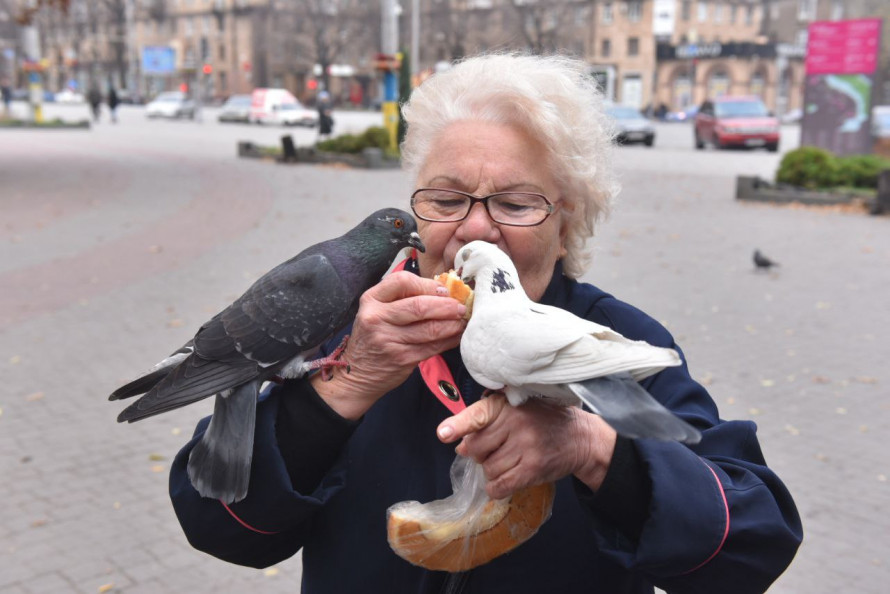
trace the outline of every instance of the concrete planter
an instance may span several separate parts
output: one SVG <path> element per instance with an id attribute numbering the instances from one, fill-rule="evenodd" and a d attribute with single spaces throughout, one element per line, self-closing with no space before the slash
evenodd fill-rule
<path id="1" fill-rule="evenodd" d="M 67 122 L 59 120 L 47 121 L 39 123 L 28 121 L 13 119 L 0 119 L 0 129 L 28 129 L 51 130 L 58 130 L 62 129 L 71 130 L 87 130 L 91 128 L 89 120 L 83 120 L 76 122 Z"/>
<path id="2" fill-rule="evenodd" d="M 289 137 L 285 135 L 282 139 L 282 147 L 259 146 L 251 142 L 242 141 L 238 143 L 238 156 L 242 158 L 255 158 L 275 161 L 279 163 L 339 164 L 355 168 L 372 169 L 397 169 L 401 166 L 399 161 L 385 158 L 383 151 L 377 148 L 366 148 L 359 154 L 335 153 L 320 151 L 312 147 L 295 147 Z"/>
<path id="3" fill-rule="evenodd" d="M 822 205 L 863 204 L 873 210 L 877 198 L 873 195 L 857 193 L 818 191 L 782 184 L 773 184 L 756 176 L 737 176 L 736 187 L 736 199 L 749 201 L 787 204 L 788 203 L 796 203 L 810 205 Z"/>

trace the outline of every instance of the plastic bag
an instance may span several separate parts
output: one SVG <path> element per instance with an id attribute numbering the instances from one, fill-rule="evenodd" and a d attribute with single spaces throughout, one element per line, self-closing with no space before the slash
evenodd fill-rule
<path id="1" fill-rule="evenodd" d="M 515 548 L 533 536 L 550 516 L 555 492 L 554 482 L 521 489 L 507 499 L 491 500 L 484 490 L 486 480 L 481 466 L 472 460 L 458 456 L 450 468 L 453 495 L 424 504 L 416 501 L 407 501 L 394 504 L 387 511 L 388 540 L 391 547 L 399 556 L 413 564 L 429 569 L 453 572 L 465 571 L 485 563 Z"/>

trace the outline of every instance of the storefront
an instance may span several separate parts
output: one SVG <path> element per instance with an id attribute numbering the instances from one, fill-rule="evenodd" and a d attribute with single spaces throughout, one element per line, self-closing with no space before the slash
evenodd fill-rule
<path id="1" fill-rule="evenodd" d="M 698 105 L 706 99 L 726 95 L 752 95 L 761 97 L 770 109 L 780 115 L 802 107 L 803 51 L 785 44 L 760 44 L 748 42 L 708 43 L 677 45 L 661 44 L 657 45 L 657 58 L 655 92 L 655 105 L 663 104 L 671 111 L 678 111 L 693 105 Z"/>

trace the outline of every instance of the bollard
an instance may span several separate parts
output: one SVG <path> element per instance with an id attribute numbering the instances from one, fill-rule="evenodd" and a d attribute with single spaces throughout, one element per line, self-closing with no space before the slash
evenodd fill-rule
<path id="1" fill-rule="evenodd" d="M 877 193 L 875 203 L 870 212 L 874 215 L 890 212 L 890 170 L 882 170 L 878 176 Z"/>
<path id="2" fill-rule="evenodd" d="M 298 160 L 297 156 L 297 152 L 291 135 L 285 135 L 281 137 L 282 149 L 282 162 L 295 162 Z"/>

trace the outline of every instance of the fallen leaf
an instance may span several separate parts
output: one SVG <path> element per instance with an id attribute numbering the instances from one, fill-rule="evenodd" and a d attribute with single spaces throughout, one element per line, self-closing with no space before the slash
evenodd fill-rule
<path id="1" fill-rule="evenodd" d="M 756 334 L 757 332 L 756 328 L 753 325 L 749 324 L 745 326 L 745 330 L 749 333 L 752 334 Z"/>
<path id="2" fill-rule="evenodd" d="M 274 567 L 270 568 L 269 568 L 264 571 L 264 575 L 267 577 L 272 577 L 277 576 L 279 572 L 278 568 Z"/>
<path id="3" fill-rule="evenodd" d="M 157 464 L 159 465 L 154 465 L 151 467 L 151 471 L 155 473 L 159 473 L 164 472 L 165 468 L 165 466 L 161 464 Z"/>
<path id="4" fill-rule="evenodd" d="M 865 384 L 877 384 L 879 380 L 875 377 L 865 376 L 861 376 L 854 378 L 854 381 Z"/>
<path id="5" fill-rule="evenodd" d="M 734 397 L 728 397 L 726 400 L 727 404 L 731 405 L 735 404 L 736 401 Z"/>
<path id="6" fill-rule="evenodd" d="M 774 386 L 775 382 L 771 379 L 763 379 L 765 380 L 761 380 L 761 386 L 764 387 L 770 387 Z"/>
<path id="7" fill-rule="evenodd" d="M 43 399 L 45 394 L 42 392 L 36 392 L 26 396 L 26 401 L 29 402 L 34 402 Z"/>
<path id="8" fill-rule="evenodd" d="M 847 409 L 843 407 L 840 407 L 836 408 L 836 413 L 840 415 L 846 415 L 847 413 Z"/>
<path id="9" fill-rule="evenodd" d="M 117 502 L 114 502 L 113 507 L 116 511 L 117 510 L 121 509 L 121 503 L 116 501 Z"/>
<path id="10" fill-rule="evenodd" d="M 815 458 L 819 461 L 823 462 L 827 462 L 828 458 L 824 454 L 820 453 L 819 453 L 815 455 Z"/>
<path id="11" fill-rule="evenodd" d="M 0 416 L 2 416 L 3 410 L 4 409 L 0 408 Z"/>
<path id="12" fill-rule="evenodd" d="M 9 359 L 9 363 L 10 365 L 14 365 L 19 364 L 22 360 L 22 358 L 18 355 L 14 355 Z"/>
<path id="13" fill-rule="evenodd" d="M 149 246 L 148 251 L 151 253 L 158 253 L 162 252 L 163 248 L 159 245 L 151 245 L 153 246 Z"/>
<path id="14" fill-rule="evenodd" d="M 868 431 L 868 426 L 866 425 L 862 425 L 859 427 L 859 431 L 862 433 L 867 433 Z"/>
<path id="15" fill-rule="evenodd" d="M 757 408 L 749 408 L 748 412 L 751 416 L 755 416 L 760 414 L 762 412 Z"/>
<path id="16" fill-rule="evenodd" d="M 108 592 L 114 588 L 114 583 L 109 583 L 99 586 L 98 590 L 97 590 L 99 594 L 103 594 L 107 592 Z"/>
<path id="17" fill-rule="evenodd" d="M 153 453 L 149 455 L 149 460 L 152 461 L 162 461 L 166 459 L 165 455 L 154 453 Z"/>
<path id="18" fill-rule="evenodd" d="M 886 482 L 887 480 L 887 479 L 886 475 L 882 474 L 878 474 L 880 475 L 877 475 L 877 480 L 880 482 Z"/>
<path id="19" fill-rule="evenodd" d="M 816 309 L 820 310 L 824 310 L 829 309 L 832 305 L 828 302 L 820 301 L 816 303 Z"/>
<path id="20" fill-rule="evenodd" d="M 785 426 L 785 430 L 790 434 L 794 436 L 796 436 L 800 434 L 800 432 L 797 428 L 790 424 L 786 424 Z"/>
<path id="21" fill-rule="evenodd" d="M 699 383 L 704 386 L 711 386 L 714 382 L 714 376 L 709 372 L 699 379 Z"/>
<path id="22" fill-rule="evenodd" d="M 38 528 L 36 527 L 41 527 L 47 524 L 48 520 L 44 518 L 40 518 L 35 520 L 31 522 L 31 527 Z"/>
<path id="23" fill-rule="evenodd" d="M 182 431 L 179 427 L 175 427 L 171 429 L 171 433 L 174 435 L 180 435 Z"/>
<path id="24" fill-rule="evenodd" d="M 167 327 L 172 328 L 178 328 L 183 326 L 184 325 L 184 321 L 183 320 L 178 318 L 175 318 L 167 322 Z"/>
<path id="25" fill-rule="evenodd" d="M 831 379 L 827 377 L 819 375 L 817 375 L 812 378 L 813 383 L 820 384 L 827 384 L 831 383 Z"/>

